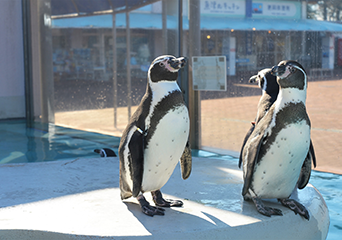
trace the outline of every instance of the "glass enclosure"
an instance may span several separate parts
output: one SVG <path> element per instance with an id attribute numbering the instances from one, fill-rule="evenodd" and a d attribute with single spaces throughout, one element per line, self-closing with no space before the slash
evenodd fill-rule
<path id="1" fill-rule="evenodd" d="M 126 125 L 130 116 L 138 105 L 146 89 L 148 67 L 155 57 L 166 54 L 187 56 L 189 60 L 189 66 L 181 74 L 179 82 L 190 110 L 191 118 L 193 147 L 219 152 L 223 152 L 238 156 L 243 139 L 254 118 L 261 91 L 257 85 L 248 83 L 249 78 L 260 70 L 272 67 L 282 60 L 298 60 L 305 68 L 309 79 L 307 101 L 307 109 L 312 123 L 312 139 L 317 155 L 319 170 L 334 171 L 333 166 L 329 164 L 339 159 L 339 146 L 342 142 L 342 125 L 338 120 L 341 114 L 340 104 L 336 104 L 342 92 L 342 25 L 339 21 L 339 12 L 334 9 L 334 5 L 322 5 L 320 1 L 282 0 L 219 0 L 115 1 L 93 1 L 43 0 L 51 4 L 51 13 L 47 12 L 40 15 L 51 14 L 49 29 L 51 36 L 52 73 L 53 105 L 49 114 L 53 115 L 55 124 L 85 130 L 120 136 Z M 226 65 L 225 74 L 226 87 L 215 91 L 205 89 L 198 91 L 193 87 L 192 68 L 192 56 L 224 56 Z"/>
<path id="2" fill-rule="evenodd" d="M 66 18 L 52 15 L 53 68 L 55 101 L 54 102 L 56 124 L 79 128 L 120 136 L 126 125 L 130 116 L 135 110 L 146 90 L 148 68 L 153 59 L 157 56 L 165 54 L 178 55 L 178 1 L 165 1 L 164 8 L 161 1 L 151 1 L 151 4 L 144 5 L 128 12 L 123 12 L 119 9 L 117 13 L 96 15 L 76 18 Z M 58 10 L 63 2 L 55 1 L 51 8 L 53 14 L 55 5 Z M 89 3 L 89 8 L 93 7 L 95 1 Z M 116 58 L 113 64 L 113 51 Z M 113 19 L 116 23 L 113 29 Z M 115 42 L 112 40 L 115 35 Z M 115 71 L 115 78 L 112 76 Z"/>

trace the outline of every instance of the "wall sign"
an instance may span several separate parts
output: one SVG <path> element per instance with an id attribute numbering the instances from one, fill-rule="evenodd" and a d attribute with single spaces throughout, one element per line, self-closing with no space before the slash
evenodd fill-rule
<path id="1" fill-rule="evenodd" d="M 260 0 L 201 0 L 200 10 L 202 15 L 210 15 L 230 17 L 246 17 L 247 13 L 247 17 L 258 18 L 282 18 L 301 19 L 301 2 L 292 1 Z"/>
<path id="2" fill-rule="evenodd" d="M 263 18 L 268 17 L 279 18 L 283 18 L 300 19 L 301 17 L 301 6 L 300 2 L 278 1 L 262 1 L 254 0 L 252 4 L 252 14 L 253 18 Z"/>
<path id="3" fill-rule="evenodd" d="M 220 15 L 236 17 L 244 17 L 246 8 L 245 5 L 245 0 L 201 0 L 201 14 L 204 15 Z"/>
<path id="4" fill-rule="evenodd" d="M 193 69 L 192 68 L 193 86 L 193 90 L 217 91 L 226 91 L 226 56 L 209 56 L 201 57 L 192 57 Z"/>

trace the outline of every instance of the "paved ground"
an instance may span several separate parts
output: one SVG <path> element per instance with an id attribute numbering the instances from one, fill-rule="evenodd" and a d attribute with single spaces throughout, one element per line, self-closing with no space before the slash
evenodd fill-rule
<path id="1" fill-rule="evenodd" d="M 342 161 L 341 157 L 342 151 L 340 147 L 342 143 L 342 122 L 338 121 L 342 118 L 342 106 L 341 102 L 342 90 L 342 80 L 336 80 L 332 81 L 319 81 L 309 82 L 307 97 L 307 110 L 311 120 L 312 130 L 312 139 L 315 149 L 318 165 L 316 170 L 342 174 Z M 252 96 L 248 97 L 238 97 L 204 100 L 201 101 L 201 108 L 202 146 L 219 149 L 226 149 L 235 152 L 235 156 L 240 150 L 242 141 L 246 133 L 250 126 L 250 121 L 255 118 L 257 104 L 260 96 Z M 118 124 L 116 130 L 113 125 L 114 121 L 114 113 L 113 108 L 105 108 L 107 109 L 66 112 L 55 113 L 56 124 L 75 128 L 85 130 L 120 136 L 127 123 L 128 116 L 126 108 L 118 108 Z M 252 88 L 257 86 L 245 85 L 241 85 L 247 88 Z M 134 112 L 135 107 L 132 107 L 132 112 Z"/>

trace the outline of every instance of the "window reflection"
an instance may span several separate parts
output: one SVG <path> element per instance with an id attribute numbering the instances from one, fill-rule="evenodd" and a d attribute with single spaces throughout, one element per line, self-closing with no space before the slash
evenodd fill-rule
<path id="1" fill-rule="evenodd" d="M 57 15 L 53 18 L 52 27 L 53 49 L 53 70 L 55 86 L 55 107 L 56 124 L 96 131 L 120 136 L 128 120 L 128 114 L 133 112 L 146 90 L 147 71 L 152 60 L 158 55 L 165 54 L 178 55 L 177 30 L 178 24 L 177 19 L 178 1 L 165 1 L 165 29 L 163 29 L 162 1 L 149 1 L 153 4 L 148 4 L 129 12 L 129 29 L 127 29 L 126 13 L 118 9 L 113 10 L 118 12 L 115 16 L 116 26 L 115 30 L 116 38 L 115 44 L 116 58 L 115 80 L 117 84 L 113 86 L 113 14 L 82 16 L 70 18 L 74 10 L 65 10 L 65 1 L 53 1 L 52 6 L 70 15 Z M 127 30 L 130 33 L 130 48 L 129 59 L 127 59 Z M 135 7 L 147 1 L 136 2 L 128 1 L 129 7 Z M 129 77 L 127 74 L 127 62 L 128 60 L 130 64 Z M 114 117 L 118 125 L 114 127 Z M 114 2 L 113 7 L 120 3 Z M 115 90 L 118 96 L 113 96 Z M 92 9 L 89 5 L 87 11 Z M 162 35 L 167 37 L 163 39 Z"/>
<path id="2" fill-rule="evenodd" d="M 199 121 L 201 132 L 201 147 L 209 149 L 220 149 L 238 152 L 244 135 L 255 115 L 257 103 L 262 91 L 256 86 L 248 83 L 248 79 L 259 70 L 272 66 L 285 59 L 297 60 L 305 67 L 309 78 L 309 89 L 319 89 L 322 84 L 331 84 L 327 80 L 340 79 L 342 70 L 342 25 L 332 21 L 339 21 L 340 17 L 336 9 L 324 1 L 297 1 L 287 0 L 281 1 L 271 0 L 267 1 L 219 0 L 212 1 L 200 0 L 200 56 L 225 56 L 227 64 L 227 91 L 199 91 L 201 115 Z M 178 55 L 181 46 L 183 55 L 188 56 L 190 47 L 195 42 L 189 32 L 190 8 L 194 6 L 189 0 L 155 1 L 129 12 L 130 52 L 127 56 L 127 25 L 125 12 L 120 12 L 115 15 L 116 23 L 116 72 L 117 84 L 113 86 L 113 18 L 110 12 L 104 15 L 84 16 L 73 18 L 53 18 L 52 23 L 53 53 L 53 69 L 55 88 L 55 97 L 56 123 L 77 128 L 107 133 L 119 136 L 127 123 L 130 106 L 133 113 L 145 91 L 147 72 L 150 62 L 157 56 L 163 54 Z M 318 124 L 318 119 L 323 116 L 315 113 L 309 94 L 307 112 L 312 113 L 313 141 L 321 142 L 315 138 L 319 133 L 314 129 L 323 127 Z M 178 32 L 179 2 L 182 2 L 183 31 Z M 52 8 L 65 4 L 66 1 L 52 0 Z M 115 108 L 117 127 L 113 125 Z M 146 1 L 126 1 L 138 4 Z M 127 68 L 128 60 L 130 64 L 129 78 Z M 114 98 L 115 88 L 117 92 L 117 102 Z M 103 10 L 105 5 L 97 6 Z M 188 91 L 194 91 L 190 85 Z M 67 14 L 75 14 L 73 10 Z"/>

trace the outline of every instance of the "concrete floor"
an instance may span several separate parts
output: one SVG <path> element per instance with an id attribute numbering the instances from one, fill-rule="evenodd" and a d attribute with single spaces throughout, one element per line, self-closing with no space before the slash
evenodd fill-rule
<path id="1" fill-rule="evenodd" d="M 264 201 L 269 206 L 277 207 L 282 210 L 284 215 L 268 217 L 259 214 L 252 203 L 243 201 L 241 194 L 242 184 L 242 171 L 237 169 L 236 162 L 228 158 L 218 159 L 193 158 L 193 170 L 190 178 L 185 181 L 181 179 L 179 165 L 175 170 L 169 181 L 161 190 L 167 198 L 180 199 L 184 201 L 184 207 L 167 209 L 164 216 L 149 217 L 142 213 L 135 199 L 129 199 L 124 202 L 120 200 L 119 189 L 119 158 L 98 158 L 22 164 L 8 164 L 0 165 L 1 186 L 0 199 L 0 238 L 5 240 L 30 239 L 38 240 L 43 239 L 61 240 L 68 239 L 188 239 L 326 239 L 329 225 L 329 216 L 327 207 L 322 197 L 310 183 L 304 190 L 293 192 L 293 197 L 302 203 L 310 211 L 310 221 L 306 220 L 274 201 Z M 151 201 L 150 194 L 146 193 L 147 199 Z"/>

